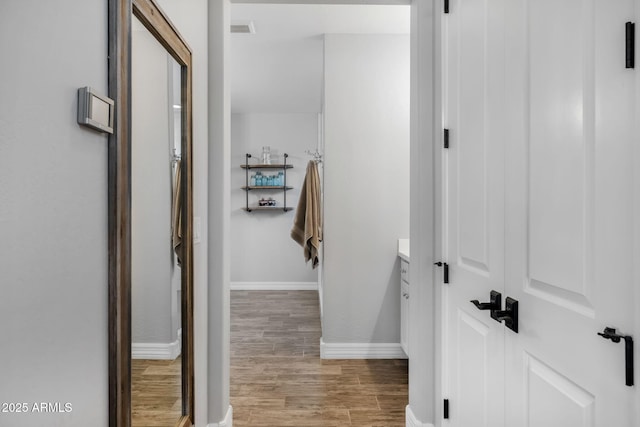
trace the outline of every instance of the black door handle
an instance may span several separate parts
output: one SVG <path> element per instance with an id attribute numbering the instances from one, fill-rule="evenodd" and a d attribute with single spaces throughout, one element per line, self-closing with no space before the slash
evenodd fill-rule
<path id="1" fill-rule="evenodd" d="M 484 302 L 482 303 L 477 300 L 471 300 L 470 302 L 476 306 L 480 310 L 491 310 L 491 317 L 497 320 L 495 313 L 502 309 L 502 304 L 501 293 L 493 290 L 490 293 L 490 302 Z"/>
<path id="2" fill-rule="evenodd" d="M 604 331 L 598 335 L 615 343 L 619 343 L 623 338 L 625 342 L 625 368 L 626 386 L 634 386 L 634 366 L 633 361 L 634 357 L 633 340 L 631 336 L 618 335 L 615 328 L 605 327 Z"/>
<path id="3" fill-rule="evenodd" d="M 505 301 L 505 310 L 500 310 L 495 312 L 495 319 L 499 322 L 504 321 L 506 327 L 510 329 L 516 333 L 518 333 L 519 302 L 511 297 L 507 297 Z"/>

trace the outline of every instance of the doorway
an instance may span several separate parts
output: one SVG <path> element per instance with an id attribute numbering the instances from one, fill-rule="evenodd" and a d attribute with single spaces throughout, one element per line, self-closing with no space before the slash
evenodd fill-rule
<path id="1" fill-rule="evenodd" d="M 298 415 L 303 411 L 321 411 L 322 399 L 318 398 L 323 379 L 329 379 L 333 382 L 337 382 L 339 377 L 337 361 L 320 360 L 319 350 L 320 333 L 317 324 L 297 325 L 301 330 L 289 331 L 287 336 L 281 335 L 287 332 L 285 326 L 291 326 L 296 319 L 304 320 L 302 314 L 294 310 L 293 316 L 286 315 L 282 318 L 272 312 L 281 309 L 285 310 L 290 300 L 296 301 L 298 296 L 303 299 L 316 293 L 317 279 L 310 265 L 304 263 L 303 251 L 289 236 L 293 221 L 293 215 L 277 209 L 271 212 L 246 212 L 246 195 L 241 188 L 247 185 L 247 178 L 251 184 L 251 171 L 248 178 L 240 167 L 245 161 L 246 153 L 252 154 L 248 161 L 259 163 L 263 145 L 270 146 L 272 155 L 276 149 L 281 161 L 284 151 L 289 155 L 287 162 L 293 166 L 287 173 L 287 185 L 294 188 L 287 192 L 287 203 L 292 202 L 295 207 L 308 162 L 314 158 L 305 151 L 313 153 L 317 150 L 322 160 L 319 168 L 330 168 L 336 175 L 331 184 L 335 195 L 341 191 L 335 188 L 340 176 L 361 179 L 367 175 L 361 172 L 364 166 L 372 164 L 386 153 L 396 161 L 394 156 L 403 157 L 405 161 L 403 169 L 394 176 L 397 193 L 406 196 L 403 207 L 399 207 L 392 200 L 395 194 L 388 197 L 365 197 L 363 195 L 383 187 L 372 183 L 381 175 L 372 173 L 369 177 L 370 184 L 359 190 L 362 204 L 375 204 L 377 200 L 385 200 L 371 217 L 375 219 L 377 215 L 396 206 L 395 213 L 401 216 L 400 211 L 406 212 L 406 217 L 396 221 L 392 220 L 387 221 L 388 229 L 385 233 L 394 234 L 392 239 L 385 239 L 385 248 L 390 252 L 384 261 L 389 270 L 372 280 L 373 284 L 366 289 L 359 282 L 344 288 L 352 290 L 352 296 L 343 298 L 344 305 L 353 304 L 354 310 L 363 310 L 365 321 L 358 319 L 349 324 L 345 322 L 344 331 L 368 328 L 364 335 L 371 331 L 375 338 L 387 343 L 395 339 L 397 358 L 402 355 L 399 343 L 399 334 L 393 336 L 400 321 L 399 306 L 399 262 L 397 258 L 397 238 L 408 237 L 408 212 L 409 208 L 408 193 L 408 164 L 409 160 L 408 117 L 409 104 L 408 100 L 409 72 L 408 66 L 409 40 L 408 34 L 388 36 L 391 38 L 402 38 L 404 44 L 398 49 L 404 56 L 402 64 L 405 73 L 400 80 L 406 93 L 403 105 L 399 108 L 405 115 L 406 120 L 402 135 L 395 141 L 396 145 L 395 149 L 388 144 L 382 154 L 376 152 L 380 138 L 376 135 L 369 139 L 370 145 L 366 147 L 353 145 L 350 152 L 347 144 L 343 144 L 342 148 L 337 147 L 334 138 L 329 145 L 322 143 L 321 133 L 336 122 L 328 123 L 323 114 L 323 75 L 324 71 L 323 54 L 327 55 L 326 42 L 321 35 L 327 32 L 323 30 L 306 37 L 313 46 L 312 50 L 305 50 L 293 43 L 286 44 L 285 54 L 289 54 L 294 61 L 317 64 L 317 68 L 313 70 L 313 75 L 318 76 L 316 84 L 303 85 L 290 74 L 281 77 L 275 82 L 265 82 L 269 86 L 280 86 L 282 80 L 291 85 L 285 90 L 281 90 L 277 98 L 261 111 L 250 113 L 234 110 L 234 93 L 232 81 L 232 118 L 231 139 L 232 143 L 231 180 L 231 205 L 232 236 L 238 233 L 242 238 L 231 238 L 231 355 L 231 402 L 234 408 L 234 422 L 256 422 L 243 407 L 243 403 L 250 403 L 248 396 L 241 396 L 236 392 L 249 389 L 235 381 L 247 381 L 243 374 L 248 364 L 242 364 L 243 360 L 252 356 L 251 346 L 267 351 L 268 355 L 262 354 L 260 360 L 264 362 L 268 356 L 277 360 L 280 364 L 285 357 L 294 356 L 283 354 L 287 346 L 293 351 L 297 350 L 302 360 L 289 359 L 291 365 L 300 366 L 299 370 L 291 373 L 290 387 L 297 389 L 297 404 L 292 396 L 278 396 L 278 390 L 274 387 L 273 400 L 264 404 L 283 404 L 279 411 L 280 416 L 286 415 L 288 410 L 298 411 Z M 354 399 L 346 399 L 342 402 L 331 400 L 330 410 L 339 417 L 333 422 L 344 422 L 349 411 L 358 411 L 362 413 L 375 407 L 375 416 L 382 416 L 388 408 L 393 414 L 392 425 L 401 424 L 404 420 L 404 407 L 406 403 L 406 378 L 407 364 L 406 360 L 395 361 L 391 360 L 352 360 L 347 363 L 353 381 L 359 363 L 364 370 L 375 371 L 377 377 L 384 377 L 379 373 L 384 370 L 385 362 L 389 372 L 404 372 L 400 377 L 401 384 L 391 384 L 390 377 L 389 389 L 396 393 L 396 400 L 383 393 L 379 398 L 388 404 L 393 400 L 394 411 L 390 410 L 389 405 L 382 409 L 375 402 L 377 397 L 372 393 L 358 402 Z M 291 89 L 301 87 L 314 89 L 312 108 L 285 109 L 281 106 L 287 103 L 291 106 L 296 90 Z M 282 62 L 280 56 L 271 55 L 265 62 L 259 62 L 260 66 L 246 66 L 237 72 L 232 69 L 232 76 L 240 76 L 252 69 L 260 70 L 257 79 L 262 79 L 268 72 L 267 67 L 274 63 Z M 325 218 L 329 215 L 340 216 L 344 219 L 359 211 L 352 205 L 358 203 L 352 200 L 350 205 L 336 209 L 335 197 L 330 204 L 325 204 Z M 325 12 L 313 13 L 322 7 L 319 5 L 287 5 L 278 7 L 298 10 L 307 9 L 306 15 L 320 17 L 336 26 L 341 22 L 340 17 L 331 20 Z M 262 317 L 262 336 L 255 336 L 256 331 L 242 330 L 242 325 L 250 322 L 250 313 L 257 318 Z M 244 315 L 239 319 L 235 314 L 241 311 L 251 300 L 252 293 L 258 293 L 262 296 L 254 311 Z M 334 329 L 336 305 L 334 299 L 332 303 L 324 304 L 325 316 L 323 322 L 329 317 L 330 326 L 328 330 Z M 317 24 L 297 19 L 282 11 L 280 19 L 286 23 L 292 22 L 299 27 L 308 27 Z M 234 48 L 234 38 L 247 40 L 255 36 L 250 33 L 233 34 L 231 39 L 232 59 L 241 56 Z M 346 38 L 355 51 L 354 46 L 365 38 L 374 38 L 372 34 L 367 34 L 358 39 L 358 35 L 353 34 Z M 360 336 L 358 342 L 352 343 L 354 348 L 364 348 L 366 343 L 373 348 L 370 335 L 365 339 Z M 335 268 L 332 286 L 326 281 L 327 285 L 324 290 L 330 294 L 321 299 L 335 297 Z M 268 30 L 265 24 L 258 19 L 254 19 L 253 26 L 257 34 Z M 330 42 L 331 54 L 337 50 L 341 40 L 333 37 Z M 287 271 L 291 274 L 286 278 L 275 279 L 274 271 Z M 327 342 L 333 352 L 343 343 L 334 339 Z M 249 205 L 255 204 L 261 197 L 249 192 Z M 353 256 L 353 267 L 362 266 L 362 256 Z M 346 222 L 353 220 L 349 219 L 344 221 L 343 229 L 354 229 L 358 224 L 351 223 L 351 227 Z M 233 25 L 243 24 L 235 21 L 234 12 L 235 5 L 231 6 L 231 21 Z M 366 25 L 368 15 L 363 10 L 359 24 Z M 349 115 L 331 110 L 331 119 Z M 350 192 L 345 188 L 349 183 L 345 177 L 340 186 L 345 194 Z M 400 234 L 394 231 L 394 227 L 404 226 L 406 234 Z M 272 242 L 262 238 L 265 234 L 274 231 Z M 384 47 L 379 48 L 378 57 L 389 51 Z M 298 342 L 288 346 L 283 340 L 294 341 L 297 337 Z M 281 330 L 272 326 L 276 322 L 282 322 Z M 262 411 L 277 412 L 274 408 L 264 407 Z M 344 169 L 348 163 L 352 164 L 351 173 Z M 408 6 L 404 6 L 406 20 L 408 25 Z M 374 52 L 374 42 L 372 42 L 367 53 Z M 333 97 L 331 108 L 340 103 Z M 276 373 L 276 366 L 264 370 Z M 318 52 L 317 57 L 309 58 L 311 52 Z M 290 138 L 295 129 L 299 138 Z M 276 199 L 276 209 L 284 199 Z M 303 273 L 298 277 L 293 276 L 299 269 Z M 306 307 L 312 312 L 307 303 L 301 303 L 302 308 Z M 359 69 L 359 77 L 368 70 Z M 333 89 L 337 78 L 329 82 Z M 309 384 L 295 384 L 296 379 Z M 333 127 L 332 139 L 338 133 Z M 343 355 L 348 346 L 341 346 Z M 368 380 L 373 381 L 374 374 L 370 374 Z M 317 311 L 318 296 L 314 297 Z M 278 294 L 282 305 L 278 308 Z M 273 319 L 270 319 L 266 312 L 272 313 Z M 350 278 L 344 277 L 344 283 L 349 282 Z M 357 114 L 351 114 L 355 123 Z M 391 20 L 387 14 L 386 25 Z M 251 28 L 251 21 L 244 24 Z M 246 99 L 238 97 L 238 103 Z M 282 224 L 282 230 L 274 232 Z M 252 338 L 245 335 L 254 332 Z M 311 375 L 317 375 L 312 383 Z M 359 358 L 357 351 L 352 357 Z M 264 330 L 266 324 L 272 329 Z M 265 90 L 259 87 L 254 92 Z M 400 61 L 389 61 L 400 65 Z M 329 187 L 325 185 L 325 196 Z M 373 247 L 374 245 L 365 244 L 362 246 Z M 373 124 L 370 128 L 380 129 Z M 260 5 L 264 8 L 274 5 Z M 357 25 L 351 27 L 363 30 Z M 333 238 L 333 245 L 339 239 Z M 285 289 L 294 286 L 298 289 Z M 259 286 L 266 290 L 258 291 Z M 348 87 L 342 93 L 348 93 Z M 331 157 L 335 161 L 329 164 Z M 282 342 L 276 340 L 272 338 L 280 338 Z M 326 310 L 333 310 L 329 315 Z M 332 73 L 331 79 L 337 75 Z M 361 211 L 369 211 L 363 207 Z M 282 250 L 284 244 L 289 245 Z M 255 223 L 252 227 L 248 222 Z M 253 79 L 250 84 L 256 84 Z M 252 136 L 254 143 L 250 144 Z M 327 176 L 325 169 L 325 184 Z M 331 363 L 333 368 L 327 368 Z M 381 39 L 385 36 L 377 35 Z M 400 389 L 404 389 L 403 396 Z M 336 31 L 341 33 L 347 30 Z M 345 153 L 339 154 L 342 149 Z M 405 186 L 400 184 L 406 181 Z M 328 214 L 327 209 L 332 209 Z M 313 289 L 309 291 L 305 287 Z"/>

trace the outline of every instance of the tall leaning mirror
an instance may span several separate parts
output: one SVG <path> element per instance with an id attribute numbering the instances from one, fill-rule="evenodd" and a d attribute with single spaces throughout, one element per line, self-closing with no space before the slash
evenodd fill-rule
<path id="1" fill-rule="evenodd" d="M 109 0 L 110 14 L 110 95 L 116 102 L 115 131 L 109 145 L 110 179 L 110 297 L 109 302 L 110 324 L 110 426 L 193 426 L 193 406 L 192 215 L 191 130 L 191 51 L 154 0 Z"/>

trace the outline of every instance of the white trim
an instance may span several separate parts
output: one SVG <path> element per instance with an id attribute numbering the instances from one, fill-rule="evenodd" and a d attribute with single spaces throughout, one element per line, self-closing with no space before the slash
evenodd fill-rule
<path id="1" fill-rule="evenodd" d="M 211 423 L 206 426 L 208 427 L 232 427 L 233 423 L 233 410 L 231 405 L 229 405 L 226 415 L 224 419 L 218 423 Z"/>
<path id="2" fill-rule="evenodd" d="M 406 427 L 434 427 L 434 425 L 432 424 L 423 423 L 417 419 L 410 406 L 411 405 L 407 405 L 406 408 Z"/>
<path id="3" fill-rule="evenodd" d="M 406 359 L 407 357 L 401 347 L 400 343 L 325 343 L 321 337 L 320 344 L 320 351 L 321 359 Z"/>
<path id="4" fill-rule="evenodd" d="M 230 282 L 230 290 L 274 290 L 278 291 L 283 290 L 318 290 L 318 282 Z"/>
<path id="5" fill-rule="evenodd" d="M 175 360 L 181 353 L 181 329 L 179 329 L 176 341 L 169 343 L 131 343 L 132 359 L 142 359 L 165 360 Z"/>

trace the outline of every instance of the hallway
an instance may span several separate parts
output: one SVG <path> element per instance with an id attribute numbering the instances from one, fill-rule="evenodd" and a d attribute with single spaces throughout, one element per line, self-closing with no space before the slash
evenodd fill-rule
<path id="1" fill-rule="evenodd" d="M 408 362 L 404 360 L 320 360 L 319 344 L 321 333 L 318 297 L 316 291 L 231 291 L 231 402 L 234 414 L 234 426 L 242 427 L 251 426 L 320 426 L 324 427 L 367 426 L 405 426 L 404 410 L 408 400 Z"/>

